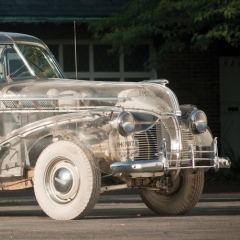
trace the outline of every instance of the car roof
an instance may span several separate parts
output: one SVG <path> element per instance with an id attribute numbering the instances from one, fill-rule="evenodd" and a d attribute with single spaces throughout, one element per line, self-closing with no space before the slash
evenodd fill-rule
<path id="1" fill-rule="evenodd" d="M 22 42 L 36 43 L 40 44 L 45 45 L 41 40 L 33 36 L 25 34 L 18 33 L 6 32 L 0 32 L 0 43 L 9 44 L 17 43 Z"/>

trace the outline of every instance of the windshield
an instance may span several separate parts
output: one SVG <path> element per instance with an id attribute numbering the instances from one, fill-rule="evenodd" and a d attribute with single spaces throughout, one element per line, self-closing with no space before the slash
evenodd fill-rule
<path id="1" fill-rule="evenodd" d="M 62 78 L 62 76 L 55 63 L 52 58 L 46 50 L 38 46 L 21 44 L 18 44 L 18 47 L 31 67 L 35 74 L 38 78 Z"/>
<path id="2" fill-rule="evenodd" d="M 13 80 L 18 79 L 33 77 L 35 73 L 36 78 L 62 78 L 63 76 L 60 71 L 54 59 L 45 49 L 38 46 L 22 44 L 19 44 L 18 47 L 21 52 L 25 58 L 25 63 L 19 53 L 16 50 L 13 45 L 7 44 L 0 44 L 0 79 L 4 79 L 9 78 Z M 28 63 L 31 69 L 27 66 L 26 62 Z"/>

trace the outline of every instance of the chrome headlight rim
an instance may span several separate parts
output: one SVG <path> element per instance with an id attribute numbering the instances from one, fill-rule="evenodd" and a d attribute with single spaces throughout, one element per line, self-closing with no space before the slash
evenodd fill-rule
<path id="1" fill-rule="evenodd" d="M 122 136 L 126 136 L 131 135 L 134 133 L 135 129 L 135 121 L 133 115 L 129 112 L 123 111 L 118 115 L 117 122 L 117 127 L 118 131 Z M 127 125 L 125 121 L 126 119 L 131 120 Z"/>
<path id="2" fill-rule="evenodd" d="M 197 109 L 196 109 L 191 113 L 190 117 L 190 121 L 191 127 L 193 131 L 194 132 L 198 134 L 204 133 L 206 131 L 207 127 L 207 117 L 204 111 Z"/>

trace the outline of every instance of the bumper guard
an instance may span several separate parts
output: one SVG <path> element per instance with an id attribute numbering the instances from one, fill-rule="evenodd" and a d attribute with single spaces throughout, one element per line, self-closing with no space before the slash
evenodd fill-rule
<path id="1" fill-rule="evenodd" d="M 228 160 L 223 158 L 218 158 L 217 145 L 217 138 L 214 138 L 212 144 L 213 147 L 212 150 L 206 151 L 195 151 L 192 144 L 189 145 L 189 151 L 174 152 L 173 154 L 180 153 L 187 153 L 190 155 L 190 159 L 170 160 L 176 162 L 176 166 L 169 166 L 169 160 L 167 156 L 166 144 L 166 140 L 164 138 L 159 146 L 159 152 L 155 155 L 159 156 L 157 160 L 142 160 L 136 161 L 116 162 L 110 165 L 110 168 L 116 173 L 133 173 L 156 172 L 163 172 L 167 173 L 169 170 L 180 169 L 195 169 L 204 168 L 206 169 L 213 168 L 217 171 L 220 167 L 224 166 L 224 168 L 229 167 Z M 205 153 L 212 154 L 213 158 L 196 158 L 194 153 Z M 208 165 L 200 166 L 196 165 L 196 161 L 208 161 L 211 163 Z M 190 164 L 187 166 L 180 166 L 180 161 L 190 160 Z"/>

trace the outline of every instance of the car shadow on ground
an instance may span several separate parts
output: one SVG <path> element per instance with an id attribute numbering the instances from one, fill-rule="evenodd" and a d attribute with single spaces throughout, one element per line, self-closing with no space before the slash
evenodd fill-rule
<path id="1" fill-rule="evenodd" d="M 160 216 L 150 211 L 147 207 L 143 206 L 139 207 L 130 206 L 126 208 L 123 206 L 120 207 L 116 206 L 110 207 L 106 209 L 105 207 L 101 208 L 98 204 L 97 207 L 91 211 L 89 215 L 83 219 L 109 219 L 109 218 L 113 219 L 136 218 L 154 218 L 158 217 L 162 218 L 167 217 L 177 217 L 181 218 L 183 216 L 187 217 L 188 216 L 227 216 L 240 215 L 240 201 L 238 202 L 228 202 L 227 205 L 225 201 L 222 206 L 221 202 L 214 206 L 215 203 L 211 202 L 211 206 L 208 206 L 209 203 L 203 202 L 205 203 L 200 203 L 189 212 L 185 215 L 173 216 Z M 32 216 L 41 217 L 45 217 L 49 218 L 40 208 L 39 206 L 10 206 L 6 207 L 0 207 L 0 217 L 27 217 Z"/>

